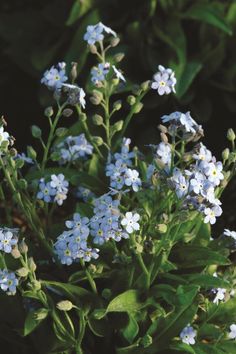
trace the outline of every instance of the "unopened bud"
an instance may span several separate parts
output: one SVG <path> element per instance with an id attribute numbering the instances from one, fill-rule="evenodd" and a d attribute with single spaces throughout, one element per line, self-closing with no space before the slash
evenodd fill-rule
<path id="1" fill-rule="evenodd" d="M 101 137 L 97 136 L 93 136 L 92 141 L 93 139 L 93 141 L 97 146 L 101 146 L 103 143 L 103 139 Z"/>
<path id="2" fill-rule="evenodd" d="M 166 134 L 165 133 L 161 133 L 160 135 L 162 142 L 163 142 L 167 144 L 168 142 L 168 138 Z"/>
<path id="3" fill-rule="evenodd" d="M 68 131 L 68 129 L 64 127 L 59 127 L 61 128 L 57 128 L 55 132 L 56 136 L 61 137 L 65 136 Z"/>
<path id="4" fill-rule="evenodd" d="M 114 124 L 112 128 L 113 132 L 114 133 L 122 130 L 123 126 L 123 122 L 124 124 L 123 120 L 119 120 L 121 121 L 118 121 Z"/>
<path id="5" fill-rule="evenodd" d="M 21 254 L 26 254 L 28 251 L 28 247 L 24 240 L 24 238 L 19 244 L 19 250 Z"/>
<path id="6" fill-rule="evenodd" d="M 118 53 L 114 55 L 114 61 L 117 63 L 121 62 L 123 59 L 125 55 L 124 53 Z"/>
<path id="7" fill-rule="evenodd" d="M 117 111 L 121 109 L 122 105 L 122 101 L 120 100 L 116 100 L 118 101 L 115 101 L 113 105 L 113 109 Z"/>
<path id="8" fill-rule="evenodd" d="M 33 280 L 31 283 L 31 287 L 35 290 L 37 291 L 41 289 L 41 285 L 40 281 L 36 280 Z"/>
<path id="9" fill-rule="evenodd" d="M 134 107 L 133 111 L 136 115 L 137 114 L 142 110 L 143 106 L 144 105 L 140 102 L 137 102 Z"/>
<path id="10" fill-rule="evenodd" d="M 78 63 L 74 62 L 71 63 L 72 67 L 71 69 L 70 76 L 73 83 L 76 79 L 78 75 L 77 71 L 77 67 Z"/>
<path id="11" fill-rule="evenodd" d="M 47 117 L 51 117 L 52 116 L 54 112 L 53 113 L 53 109 L 50 105 L 50 107 L 47 107 L 44 112 L 45 116 Z"/>
<path id="12" fill-rule="evenodd" d="M 150 87 L 150 80 L 146 80 L 148 81 L 143 82 L 140 87 L 141 87 L 142 90 L 145 91 Z"/>
<path id="13" fill-rule="evenodd" d="M 149 347 L 152 343 L 153 341 L 151 336 L 147 334 L 145 336 L 141 338 L 140 343 L 140 347 L 141 345 L 144 349 L 145 348 Z"/>
<path id="14" fill-rule="evenodd" d="M 223 150 L 222 155 L 223 160 L 226 160 L 224 161 L 228 160 L 230 154 L 230 150 L 227 148 Z"/>
<path id="15" fill-rule="evenodd" d="M 112 37 L 111 42 L 110 40 L 110 45 L 113 47 L 117 46 L 119 44 L 120 40 L 120 38 L 118 37 Z"/>
<path id="16" fill-rule="evenodd" d="M 21 254 L 17 246 L 16 246 L 12 249 L 11 254 L 15 260 L 16 259 L 17 259 L 21 257 Z"/>
<path id="17" fill-rule="evenodd" d="M 95 45 L 91 45 L 90 44 L 89 49 L 92 54 L 96 54 L 97 53 L 97 49 Z"/>
<path id="18" fill-rule="evenodd" d="M 27 146 L 27 153 L 28 157 L 34 160 L 36 160 L 37 156 L 37 152 L 34 150 L 32 146 Z"/>
<path id="19" fill-rule="evenodd" d="M 93 94 L 90 98 L 91 103 L 95 105 L 99 105 L 103 98 L 103 94 L 99 91 L 97 90 L 93 90 Z"/>
<path id="20" fill-rule="evenodd" d="M 133 95 L 129 95 L 127 98 L 127 103 L 131 105 L 132 106 L 135 104 L 136 100 L 136 99 Z"/>
<path id="21" fill-rule="evenodd" d="M 232 128 L 230 128 L 227 133 L 227 138 L 228 140 L 233 142 L 234 141 L 236 137 L 234 132 Z"/>
<path id="22" fill-rule="evenodd" d="M 23 267 L 19 269 L 16 271 L 16 272 L 18 276 L 23 277 L 27 277 L 27 276 L 29 272 L 29 270 L 27 268 Z"/>
<path id="23" fill-rule="evenodd" d="M 95 274 L 97 271 L 97 266 L 94 264 L 90 264 L 88 267 L 90 273 Z"/>
<path id="24" fill-rule="evenodd" d="M 61 311 L 70 311 L 73 307 L 73 306 L 72 302 L 68 300 L 63 300 L 65 301 L 59 301 L 61 302 L 57 303 L 56 307 Z"/>
<path id="25" fill-rule="evenodd" d="M 103 120 L 102 116 L 101 116 L 97 114 L 95 114 L 92 118 L 94 125 L 95 125 L 99 126 L 103 124 Z"/>
<path id="26" fill-rule="evenodd" d="M 28 260 L 28 264 L 29 268 L 32 272 L 35 272 L 37 267 L 32 257 L 31 256 Z"/>
<path id="27" fill-rule="evenodd" d="M 155 226 L 157 227 L 156 228 L 158 232 L 162 233 L 166 233 L 167 231 L 167 225 L 165 224 L 159 224 Z"/>
<path id="28" fill-rule="evenodd" d="M 161 124 L 159 124 L 158 127 L 159 131 L 163 132 L 161 133 L 167 134 L 168 132 L 168 131 L 167 127 Z"/>
<path id="29" fill-rule="evenodd" d="M 117 78 L 113 78 L 111 82 L 112 82 L 112 85 L 117 86 L 119 84 L 120 80 Z"/>
<path id="30" fill-rule="evenodd" d="M 12 157 L 16 157 L 18 152 L 17 151 L 15 148 L 11 148 L 9 151 L 9 152 L 11 156 Z"/>
<path id="31" fill-rule="evenodd" d="M 3 126 L 7 126 L 7 123 L 4 117 L 5 116 L 1 116 L 0 121 L 0 125 Z"/>
<path id="32" fill-rule="evenodd" d="M 35 320 L 39 321 L 45 319 L 48 315 L 49 310 L 45 308 L 40 308 L 42 309 L 39 309 L 34 312 L 34 316 Z"/>
<path id="33" fill-rule="evenodd" d="M 31 127 L 32 136 L 37 139 L 40 138 L 41 138 L 42 134 L 42 132 L 40 128 L 38 126 L 34 125 Z"/>
<path id="34" fill-rule="evenodd" d="M 20 159 L 15 160 L 16 164 L 15 165 L 16 169 L 21 169 L 24 165 L 25 161 L 24 163 L 24 160 L 23 160 L 19 158 Z"/>
<path id="35" fill-rule="evenodd" d="M 105 288 L 102 292 L 102 297 L 107 300 L 109 300 L 112 294 L 111 290 L 107 288 Z"/>
<path id="36" fill-rule="evenodd" d="M 139 96 L 142 92 L 142 90 L 139 85 L 134 85 L 132 91 L 134 95 Z"/>
<path id="37" fill-rule="evenodd" d="M 24 179 L 23 178 L 17 181 L 17 186 L 18 184 L 19 189 L 24 190 L 26 190 L 28 185 L 28 182 Z"/>
<path id="38" fill-rule="evenodd" d="M 67 108 L 63 110 L 62 114 L 63 116 L 68 118 L 69 117 L 73 114 L 73 110 L 69 108 Z"/>

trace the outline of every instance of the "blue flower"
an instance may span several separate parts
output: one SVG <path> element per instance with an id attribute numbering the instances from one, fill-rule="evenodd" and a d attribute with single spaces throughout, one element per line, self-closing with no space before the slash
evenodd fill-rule
<path id="1" fill-rule="evenodd" d="M 37 198 L 40 199 L 44 200 L 47 203 L 52 202 L 56 194 L 56 190 L 52 187 L 51 186 L 50 182 L 45 183 L 45 180 L 43 179 L 41 179 L 39 185 L 39 192 L 37 194 Z"/>
<path id="2" fill-rule="evenodd" d="M 81 186 L 79 187 L 78 188 L 76 194 L 77 197 L 81 199 L 85 202 L 87 202 L 91 200 L 95 197 L 95 194 L 87 188 Z"/>
<path id="3" fill-rule="evenodd" d="M 154 76 L 154 80 L 151 85 L 151 88 L 157 90 L 158 94 L 160 95 L 169 94 L 172 92 L 176 93 L 175 92 L 175 85 L 177 81 L 175 77 L 175 73 L 170 69 L 165 69 L 163 66 L 159 65 L 158 67 L 159 71 Z"/>
<path id="4" fill-rule="evenodd" d="M 208 180 L 214 184 L 217 187 L 224 178 L 224 176 L 222 172 L 223 170 L 223 166 L 221 162 L 218 162 L 214 163 L 212 162 L 208 164 L 205 169 L 205 173 L 208 178 Z"/>
<path id="5" fill-rule="evenodd" d="M 68 97 L 67 100 L 69 104 L 74 106 L 78 104 L 85 108 L 86 103 L 85 98 L 86 95 L 84 90 L 78 86 L 73 84 L 62 84 L 63 87 L 65 92 L 67 92 Z"/>
<path id="6" fill-rule="evenodd" d="M 92 145 L 88 143 L 87 139 L 85 138 L 85 134 L 81 134 L 78 136 L 68 136 L 65 140 L 58 144 L 55 150 L 59 153 L 60 157 L 60 164 L 64 164 L 68 162 L 74 162 L 79 159 L 87 157 L 88 155 L 92 155 L 93 151 L 93 147 Z"/>
<path id="7" fill-rule="evenodd" d="M 79 251 L 79 255 L 78 257 L 83 259 L 86 262 L 90 262 L 92 258 L 93 259 L 97 259 L 99 256 L 99 249 L 95 248 L 91 249 L 93 248 L 85 248 L 87 249 L 82 249 Z"/>
<path id="8" fill-rule="evenodd" d="M 139 172 L 135 170 L 129 169 L 128 168 L 125 172 L 125 185 L 127 186 L 131 186 L 133 190 L 133 191 L 137 192 L 138 191 L 142 184 L 141 179 L 139 177 Z"/>
<path id="9" fill-rule="evenodd" d="M 91 73 L 92 77 L 91 80 L 94 84 L 98 84 L 100 82 L 105 80 L 105 78 L 109 71 L 110 67 L 110 63 L 102 63 L 98 64 L 98 67 L 96 67 L 92 68 Z"/>
<path id="10" fill-rule="evenodd" d="M 221 216 L 222 212 L 222 208 L 220 206 L 216 205 L 212 207 L 208 207 L 204 209 L 205 218 L 204 219 L 204 223 L 208 223 L 212 224 L 212 225 L 216 223 L 216 217 L 217 217 Z"/>
<path id="11" fill-rule="evenodd" d="M 172 153 L 171 155 L 171 149 L 170 145 L 163 142 L 161 142 L 157 147 L 156 153 L 158 157 L 162 162 L 164 164 L 168 166 L 170 166 L 171 162 Z"/>
<path id="12" fill-rule="evenodd" d="M 140 226 L 138 222 L 140 219 L 140 215 L 138 213 L 126 212 L 125 216 L 121 221 L 121 225 L 125 227 L 126 230 L 129 234 L 135 232 L 133 231 L 138 231 L 140 228 Z"/>
<path id="13" fill-rule="evenodd" d="M 48 70 L 44 73 L 42 80 L 41 78 L 41 83 L 46 85 L 49 89 L 56 90 L 62 89 L 61 88 L 64 82 L 66 82 L 68 79 L 67 75 L 66 77 L 65 68 L 66 64 L 63 62 L 59 63 L 58 63 L 56 67 L 54 66 L 53 66 Z"/>
<path id="14" fill-rule="evenodd" d="M 99 22 L 98 24 L 94 25 L 90 25 L 87 27 L 87 31 L 84 36 L 84 40 L 90 45 L 94 45 L 95 43 L 103 40 L 104 38 L 104 32 L 108 34 L 110 34 L 116 37 L 116 33 L 110 28 Z"/>
<path id="15" fill-rule="evenodd" d="M 9 271 L 5 269 L 6 270 L 0 270 L 0 288 L 9 295 L 15 295 L 16 291 L 16 287 L 17 287 L 19 282 L 18 281 L 14 272 L 9 272 Z"/>
<path id="16" fill-rule="evenodd" d="M 32 158 L 27 157 L 25 153 L 19 153 L 18 155 L 17 153 L 16 159 L 18 159 L 22 160 L 27 163 L 30 164 L 34 164 L 34 162 Z"/>
<path id="17" fill-rule="evenodd" d="M 182 342 L 188 345 L 194 345 L 196 341 L 195 342 L 195 338 L 197 334 L 196 330 L 194 330 L 194 328 L 189 325 L 188 326 L 184 328 L 180 334 L 180 339 L 181 337 Z"/>
<path id="18" fill-rule="evenodd" d="M 73 216 L 73 220 L 66 221 L 66 223 L 65 223 L 68 229 L 71 229 L 71 231 L 74 236 L 83 235 L 83 237 L 87 239 L 87 238 L 89 234 L 89 226 L 88 228 L 89 219 L 86 217 L 81 217 L 79 213 L 75 213 Z"/>
<path id="19" fill-rule="evenodd" d="M 10 253 L 15 245 L 17 244 L 18 240 L 13 234 L 12 232 L 7 229 L 1 229 L 0 232 L 0 250 L 4 251 L 6 253 Z"/>

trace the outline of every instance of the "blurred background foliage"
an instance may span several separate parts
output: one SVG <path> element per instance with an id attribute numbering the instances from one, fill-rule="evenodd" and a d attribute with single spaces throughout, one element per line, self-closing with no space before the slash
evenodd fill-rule
<path id="1" fill-rule="evenodd" d="M 48 97 L 39 84 L 42 73 L 46 68 L 60 60 L 79 62 L 79 84 L 85 86 L 89 76 L 89 69 L 93 63 L 92 58 L 87 61 L 88 52 L 83 37 L 87 24 L 96 24 L 100 20 L 118 32 L 121 37 L 121 46 L 117 49 L 125 53 L 126 57 L 121 66 L 131 83 L 137 83 L 150 78 L 157 70 L 158 63 L 175 69 L 178 80 L 177 95 L 164 101 L 154 93 L 149 96 L 146 103 L 147 111 L 138 118 L 134 134 L 139 142 L 147 141 L 146 136 L 151 140 L 156 138 L 156 133 L 153 129 L 153 124 L 157 125 L 159 116 L 164 113 L 168 113 L 174 109 L 190 109 L 198 122 L 207 122 L 206 127 L 209 145 L 219 152 L 223 146 L 223 131 L 230 126 L 235 126 L 236 102 L 236 2 L 232 0 L 144 0 L 23 0 L 0 0 L 0 52 L 0 67 L 1 113 L 5 114 L 21 148 L 26 144 L 25 132 L 33 122 L 41 123 L 42 106 L 48 103 Z"/>
<path id="2" fill-rule="evenodd" d="M 87 90 L 91 89 L 89 72 L 96 59 L 89 52 L 83 37 L 87 26 L 101 21 L 116 31 L 122 39 L 120 45 L 114 49 L 114 53 L 119 52 L 125 53 L 125 58 L 121 63 L 121 67 L 127 80 L 127 88 L 131 88 L 132 84 L 151 79 L 160 64 L 174 69 L 178 80 L 177 94 L 160 98 L 153 90 L 145 100 L 145 108 L 136 118 L 126 136 L 132 136 L 134 142 L 141 147 L 149 143 L 157 143 L 157 126 L 160 122 L 160 116 L 176 110 L 191 111 L 194 118 L 205 126 L 205 144 L 220 158 L 226 143 L 225 135 L 229 127 L 236 127 L 236 0 L 80 0 L 0 0 L 0 113 L 4 115 L 9 124 L 8 130 L 16 137 L 18 150 L 25 150 L 27 144 L 31 144 L 30 125 L 36 124 L 47 129 L 47 123 L 43 116 L 43 110 L 50 102 L 50 93 L 40 85 L 40 79 L 47 68 L 59 61 L 65 60 L 69 64 L 73 61 L 77 61 L 79 71 L 78 84 Z M 233 202 L 236 198 L 236 186 L 228 191 L 225 215 L 234 220 L 231 210 Z M 73 117 L 62 123 L 68 126 L 73 123 Z M 92 110 L 88 103 L 87 109 Z M 123 119 L 122 115 L 117 119 Z"/>

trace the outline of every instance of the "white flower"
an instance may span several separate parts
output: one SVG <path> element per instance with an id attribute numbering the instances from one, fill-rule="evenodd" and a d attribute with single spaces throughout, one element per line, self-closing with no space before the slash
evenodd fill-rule
<path id="1" fill-rule="evenodd" d="M 230 231 L 229 229 L 225 229 L 224 231 L 224 235 L 227 236 L 232 237 L 235 241 L 236 239 L 236 232 L 234 231 Z"/>
<path id="2" fill-rule="evenodd" d="M 228 335 L 230 339 L 235 339 L 236 341 L 236 324 L 232 324 L 230 327 L 230 331 L 229 335 Z"/>
<path id="3" fill-rule="evenodd" d="M 213 289 L 213 292 L 217 294 L 216 295 L 213 301 L 213 303 L 217 304 L 218 306 L 219 301 L 223 301 L 225 299 L 225 295 L 227 290 L 223 288 L 216 288 L 218 289 Z"/>
<path id="4" fill-rule="evenodd" d="M 116 65 L 112 65 L 112 67 L 114 71 L 117 78 L 125 82 L 126 80 L 123 75 L 115 66 Z"/>
<path id="5" fill-rule="evenodd" d="M 4 132 L 4 127 L 2 127 L 4 126 L 0 127 L 0 147 L 2 143 L 6 141 L 9 141 L 9 134 L 8 132 Z"/>
<path id="6" fill-rule="evenodd" d="M 204 223 L 208 223 L 213 224 L 212 225 L 216 223 L 216 217 L 220 216 L 222 214 L 222 210 L 221 207 L 216 205 L 211 208 L 205 208 L 204 213 L 206 215 L 204 221 Z"/>
<path id="7" fill-rule="evenodd" d="M 135 170 L 129 169 L 128 168 L 125 172 L 125 185 L 130 186 L 132 186 L 133 190 L 136 192 L 138 191 L 140 186 L 141 186 L 141 181 L 139 177 L 139 172 Z"/>
<path id="8" fill-rule="evenodd" d="M 122 219 L 121 224 L 126 227 L 125 228 L 128 233 L 133 233 L 131 232 L 136 231 L 140 229 L 140 226 L 138 222 L 140 218 L 140 215 L 136 213 L 134 215 L 132 212 L 128 212 L 125 214 L 125 218 Z"/>
<path id="9" fill-rule="evenodd" d="M 223 170 L 223 166 L 221 162 L 213 163 L 214 162 L 210 163 L 206 166 L 205 173 L 208 177 L 208 180 L 214 184 L 214 185 L 218 186 L 220 183 L 220 181 L 224 179 L 224 176 L 222 172 Z"/>

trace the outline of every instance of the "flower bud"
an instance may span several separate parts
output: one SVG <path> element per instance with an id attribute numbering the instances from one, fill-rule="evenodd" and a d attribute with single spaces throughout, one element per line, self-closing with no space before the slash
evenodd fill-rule
<path id="1" fill-rule="evenodd" d="M 133 95 L 129 95 L 127 98 L 127 103 L 131 105 L 132 106 L 135 104 L 136 100 L 136 99 Z"/>
<path id="2" fill-rule="evenodd" d="M 97 90 L 93 90 L 93 94 L 90 98 L 91 103 L 95 105 L 99 105 L 101 102 L 103 98 L 103 94 L 99 91 Z"/>
<path id="3" fill-rule="evenodd" d="M 139 85 L 134 85 L 132 91 L 134 95 L 139 96 L 142 92 L 142 90 Z"/>
<path id="4" fill-rule="evenodd" d="M 28 251 L 28 247 L 24 240 L 24 238 L 19 244 L 19 245 L 18 247 L 21 254 L 26 254 Z"/>
<path id="5" fill-rule="evenodd" d="M 97 53 L 97 49 L 95 45 L 91 45 L 90 44 L 89 49 L 92 54 L 96 54 Z"/>
<path id="6" fill-rule="evenodd" d="M 32 257 L 31 256 L 28 260 L 28 264 L 30 271 L 35 272 L 37 267 Z"/>
<path id="7" fill-rule="evenodd" d="M 27 276 L 29 272 L 29 270 L 25 267 L 21 267 L 23 268 L 19 268 L 16 272 L 18 276 L 23 277 L 27 277 Z"/>
<path id="8" fill-rule="evenodd" d="M 12 249 L 11 254 L 14 259 L 17 259 L 21 257 L 21 254 L 18 248 L 18 246 L 16 246 Z"/>
<path id="9" fill-rule="evenodd" d="M 123 59 L 125 55 L 124 53 L 118 53 L 114 55 L 114 61 L 117 63 L 121 62 Z"/>
<path id="10" fill-rule="evenodd" d="M 107 300 L 109 300 L 112 294 L 111 290 L 107 288 L 106 288 L 104 289 L 103 289 L 102 293 L 102 297 Z"/>
<path id="11" fill-rule="evenodd" d="M 163 233 L 163 234 L 167 232 L 167 225 L 165 224 L 157 224 L 159 225 L 155 225 L 157 226 L 155 227 L 158 232 Z"/>
<path id="12" fill-rule="evenodd" d="M 57 128 L 55 132 L 56 136 L 61 137 L 65 136 L 68 131 L 68 129 L 64 127 L 59 127 L 61 128 Z"/>
<path id="13" fill-rule="evenodd" d="M 226 160 L 224 161 L 228 160 L 230 154 L 230 150 L 227 148 L 223 150 L 222 155 L 223 160 Z"/>
<path id="14" fill-rule="evenodd" d="M 1 116 L 0 121 L 0 126 L 7 126 L 7 123 L 4 117 L 5 116 Z"/>
<path id="15" fill-rule="evenodd" d="M 69 108 L 67 108 L 63 110 L 62 115 L 67 118 L 69 117 L 73 114 L 73 110 Z"/>
<path id="16" fill-rule="evenodd" d="M 160 134 L 162 142 L 166 143 L 167 145 L 168 141 L 168 138 L 166 134 L 164 133 L 162 133 Z"/>
<path id="17" fill-rule="evenodd" d="M 19 188 L 19 189 L 24 190 L 26 190 L 28 185 L 28 183 L 25 179 L 21 178 L 23 179 L 18 180 L 17 184 Z"/>
<path id="18" fill-rule="evenodd" d="M 111 41 L 110 42 L 111 47 L 114 47 L 118 45 L 120 41 L 120 38 L 118 37 L 112 37 Z"/>
<path id="19" fill-rule="evenodd" d="M 122 130 L 124 121 L 122 120 L 117 121 L 113 126 L 112 129 L 113 133 L 117 132 Z"/>
<path id="20" fill-rule="evenodd" d="M 120 100 L 116 100 L 118 101 L 115 101 L 113 105 L 113 109 L 117 111 L 121 109 L 122 105 L 122 101 Z"/>
<path id="21" fill-rule="evenodd" d="M 101 116 L 97 114 L 96 114 L 92 117 L 93 123 L 93 124 L 99 126 L 103 124 L 103 120 L 102 116 Z"/>
<path id="22" fill-rule="evenodd" d="M 78 63 L 74 62 L 71 63 L 72 67 L 71 69 L 70 76 L 73 83 L 76 79 L 78 75 L 77 71 L 77 67 Z"/>
<path id="23" fill-rule="evenodd" d="M 9 151 L 9 152 L 11 156 L 12 157 L 16 157 L 17 155 L 17 150 L 15 148 L 11 148 Z"/>
<path id="24" fill-rule="evenodd" d="M 234 141 L 236 137 L 234 132 L 232 128 L 230 128 L 227 133 L 227 138 L 228 140 L 233 142 Z"/>
<path id="25" fill-rule="evenodd" d="M 137 102 L 135 105 L 133 110 L 134 114 L 138 114 L 142 109 L 143 108 L 143 104 L 141 102 Z"/>
<path id="26" fill-rule="evenodd" d="M 103 139 L 101 137 L 97 136 L 93 136 L 92 141 L 93 139 L 93 141 L 97 146 L 101 146 L 103 143 Z"/>
<path id="27" fill-rule="evenodd" d="M 41 285 L 40 281 L 36 280 L 33 280 L 31 283 L 31 287 L 35 290 L 37 291 L 41 289 Z"/>
<path id="28" fill-rule="evenodd" d="M 27 153 L 28 157 L 34 160 L 36 160 L 37 156 L 37 154 L 35 150 L 34 150 L 32 146 L 27 146 Z"/>
<path id="29" fill-rule="evenodd" d="M 120 80 L 117 78 L 113 78 L 111 82 L 112 82 L 112 85 L 117 86 L 119 84 Z"/>
<path id="30" fill-rule="evenodd" d="M 50 105 L 50 107 L 47 107 L 44 112 L 45 116 L 48 117 L 52 117 L 52 116 L 54 112 L 53 113 L 53 109 Z"/>
<path id="31" fill-rule="evenodd" d="M 141 345 L 144 349 L 145 348 L 149 347 L 152 343 L 153 341 L 151 336 L 147 334 L 145 336 L 141 338 L 140 343 L 140 347 Z"/>
<path id="32" fill-rule="evenodd" d="M 148 81 L 143 82 L 140 86 L 143 91 L 149 90 L 148 89 L 150 86 L 150 80 L 146 80 Z"/>
<path id="33" fill-rule="evenodd" d="M 95 274 L 97 271 L 97 266 L 94 264 L 90 264 L 88 267 L 89 271 L 91 274 Z"/>
<path id="34" fill-rule="evenodd" d="M 40 138 L 41 138 L 42 134 L 42 132 L 40 128 L 38 126 L 34 125 L 31 127 L 32 136 L 37 139 Z"/>
<path id="35" fill-rule="evenodd" d="M 21 169 L 24 165 L 25 161 L 24 163 L 24 159 L 23 161 L 20 157 L 19 159 L 15 160 L 15 165 L 16 169 Z"/>
<path id="36" fill-rule="evenodd" d="M 159 131 L 163 132 L 161 133 L 167 134 L 168 132 L 168 131 L 167 127 L 161 124 L 159 124 L 158 127 Z"/>
<path id="37" fill-rule="evenodd" d="M 39 321 L 45 319 L 48 315 L 49 310 L 45 308 L 41 308 L 37 310 L 34 313 L 34 319 Z"/>
<path id="38" fill-rule="evenodd" d="M 70 311 L 73 307 L 73 306 L 72 302 L 68 300 L 63 300 L 65 301 L 61 301 L 57 303 L 56 307 L 61 311 Z"/>

